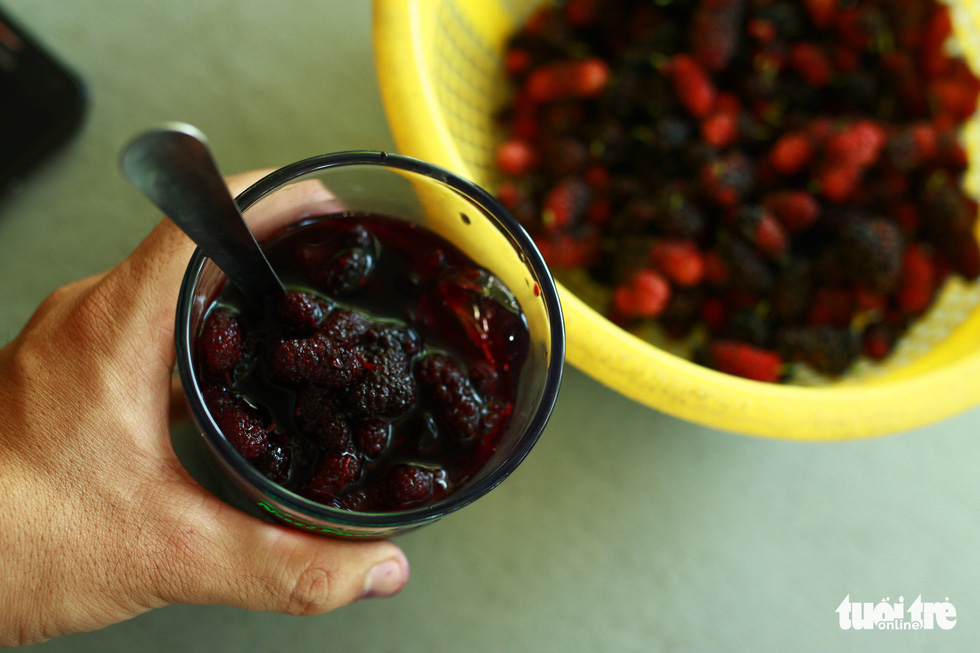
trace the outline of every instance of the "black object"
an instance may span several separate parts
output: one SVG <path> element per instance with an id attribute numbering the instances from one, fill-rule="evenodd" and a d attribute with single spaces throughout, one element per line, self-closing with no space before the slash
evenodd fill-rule
<path id="1" fill-rule="evenodd" d="M 23 176 L 63 145 L 78 130 L 87 102 L 85 87 L 77 75 L 40 46 L 36 40 L 15 23 L 0 8 L 0 195 L 4 194 L 14 181 Z"/>

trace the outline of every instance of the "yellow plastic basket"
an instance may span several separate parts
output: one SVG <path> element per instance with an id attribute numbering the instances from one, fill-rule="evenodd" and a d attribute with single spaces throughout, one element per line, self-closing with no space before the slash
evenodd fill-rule
<path id="1" fill-rule="evenodd" d="M 567 360 L 603 384 L 645 405 L 697 423 L 744 434 L 799 440 L 841 440 L 896 432 L 931 423 L 980 403 L 980 287 L 953 282 L 944 290 L 936 305 L 905 338 L 889 361 L 882 364 L 861 363 L 846 379 L 813 386 L 764 384 L 715 372 L 654 346 L 611 323 L 562 285 L 560 289 L 567 329 Z M 494 181 L 493 154 L 501 136 L 493 117 L 508 92 L 501 59 L 507 37 L 540 2 L 526 0 L 375 0 L 373 34 L 378 77 L 388 119 L 399 151 L 448 168 L 491 189 Z M 971 63 L 980 62 L 980 9 L 972 2 L 952 4 L 957 43 Z M 964 134 L 972 162 L 980 148 L 980 130 L 971 123 Z M 979 187 L 972 168 L 966 184 L 972 192 Z"/>

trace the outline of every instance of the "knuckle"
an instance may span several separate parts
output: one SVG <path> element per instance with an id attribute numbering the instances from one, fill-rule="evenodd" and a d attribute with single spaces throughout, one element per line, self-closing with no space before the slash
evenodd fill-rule
<path id="1" fill-rule="evenodd" d="M 38 313 L 45 313 L 49 311 L 53 308 L 63 303 L 67 298 L 74 294 L 74 290 L 75 284 L 68 284 L 57 288 L 48 294 L 38 307 Z"/>
<path id="2" fill-rule="evenodd" d="M 300 573 L 290 592 L 285 610 L 288 614 L 300 616 L 308 616 L 323 613 L 330 609 L 330 600 L 332 581 L 332 573 L 316 560 Z"/>
<path id="3" fill-rule="evenodd" d="M 68 314 L 68 328 L 73 330 L 80 337 L 91 342 L 97 342 L 104 341 L 116 331 L 116 320 L 111 293 L 107 283 L 103 281 L 95 285 L 80 298 L 76 310 Z"/>
<path id="4" fill-rule="evenodd" d="M 18 362 L 28 362 L 34 357 L 51 356 L 51 351 L 67 335 L 74 341 L 79 341 L 93 331 L 101 331 L 92 323 L 101 311 L 96 308 L 101 300 L 95 300 L 94 306 L 87 296 L 91 294 L 91 288 L 86 287 L 89 280 L 81 280 L 57 288 L 50 292 L 40 303 L 24 328 L 11 345 L 19 354 Z"/>
<path id="5" fill-rule="evenodd" d="M 30 338 L 25 338 L 22 333 L 20 338 L 4 350 L 5 355 L 4 366 L 6 379 L 11 382 L 14 388 L 23 388 L 27 392 L 18 392 L 4 393 L 3 398 L 6 405 L 25 405 L 24 397 L 30 394 L 34 380 L 38 378 L 38 373 L 42 368 L 41 358 Z"/>

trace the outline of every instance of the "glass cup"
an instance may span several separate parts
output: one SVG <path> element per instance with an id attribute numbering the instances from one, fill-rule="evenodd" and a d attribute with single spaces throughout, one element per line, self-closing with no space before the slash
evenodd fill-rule
<path id="1" fill-rule="evenodd" d="M 538 250 L 518 222 L 486 191 L 448 171 L 417 159 L 381 152 L 351 151 L 318 156 L 291 164 L 266 176 L 236 197 L 239 206 L 259 242 L 285 226 L 326 214 L 361 212 L 383 215 L 414 223 L 443 237 L 509 287 L 525 315 L 529 334 L 528 356 L 520 374 L 513 414 L 494 454 L 480 471 L 450 494 L 432 504 L 396 512 L 354 512 L 317 503 L 271 481 L 250 465 L 226 438 L 205 406 L 193 358 L 198 333 L 207 310 L 226 277 L 199 249 L 192 256 L 184 277 L 177 306 L 176 331 L 177 364 L 184 392 L 206 452 L 230 491 L 227 501 L 277 521 L 312 532 L 349 537 L 386 537 L 425 525 L 467 505 L 493 489 L 519 465 L 537 441 L 552 412 L 560 385 L 564 356 L 564 328 L 557 288 Z"/>

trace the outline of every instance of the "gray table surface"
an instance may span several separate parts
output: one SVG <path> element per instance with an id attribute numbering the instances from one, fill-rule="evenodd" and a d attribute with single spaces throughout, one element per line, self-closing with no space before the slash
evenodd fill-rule
<path id="1" fill-rule="evenodd" d="M 568 369 L 554 418 L 525 464 L 497 490 L 462 512 L 400 540 L 412 563 L 412 580 L 398 597 L 361 603 L 320 617 L 298 618 L 219 607 L 172 606 L 94 633 L 70 636 L 35 647 L 40 651 L 553 651 L 976 650 L 980 644 L 980 521 L 977 517 L 980 409 L 901 435 L 842 444 L 797 444 L 744 437 L 683 422 L 626 400 L 574 369 Z M 4 5 L 83 73 L 91 89 L 91 109 L 79 138 L 0 207 L 0 343 L 13 338 L 41 299 L 64 282 L 103 270 L 128 253 L 160 217 L 118 174 L 117 154 L 131 135 L 165 120 L 189 121 L 206 131 L 225 173 L 276 166 L 317 153 L 354 148 L 394 149 L 379 97 L 371 52 L 371 5 L 361 0 L 302 2 L 172 0 L 168 2 L 4 0 Z M 869 603 L 904 595 L 907 605 L 920 593 L 924 601 L 950 600 L 959 618 L 952 631 L 844 632 L 834 611 L 846 595 Z"/>

